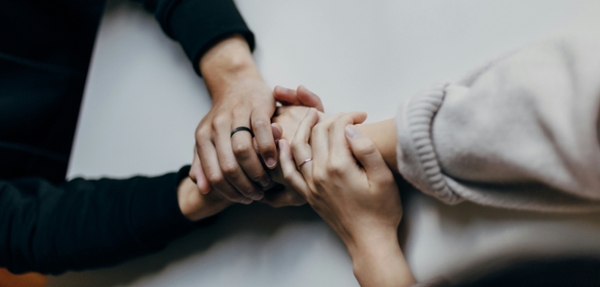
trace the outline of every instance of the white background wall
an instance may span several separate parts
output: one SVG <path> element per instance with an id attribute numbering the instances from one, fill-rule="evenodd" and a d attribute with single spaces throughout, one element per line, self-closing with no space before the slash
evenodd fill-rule
<path id="1" fill-rule="evenodd" d="M 368 111 L 370 122 L 393 117 L 398 103 L 437 81 L 456 78 L 478 65 L 503 53 L 573 26 L 585 24 L 600 15 L 600 1 L 550 0 L 527 1 L 509 0 L 478 1 L 474 0 L 367 1 L 318 0 L 260 1 L 238 0 L 237 5 L 257 38 L 256 61 L 268 84 L 292 87 L 304 84 L 321 96 L 328 114 L 352 110 Z M 69 171 L 69 177 L 124 177 L 136 174 L 155 175 L 176 169 L 191 162 L 194 129 L 210 106 L 210 99 L 201 80 L 194 73 L 181 48 L 163 34 L 153 17 L 132 3 L 112 3 L 103 19 L 96 44 Z M 50 286 L 356 286 L 348 255 L 334 233 L 307 207 L 274 210 L 258 204 L 250 206 L 237 206 L 225 212 L 217 224 L 174 242 L 164 251 L 111 268 L 51 277 Z M 499 210 L 465 204 L 449 207 L 418 193 L 405 194 L 404 250 L 417 279 L 424 280 L 499 255 L 561 252 L 600 252 L 600 222 L 597 215 L 559 216 Z"/>

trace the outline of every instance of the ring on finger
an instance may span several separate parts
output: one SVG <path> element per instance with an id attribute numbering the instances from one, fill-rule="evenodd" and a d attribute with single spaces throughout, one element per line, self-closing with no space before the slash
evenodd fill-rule
<path id="1" fill-rule="evenodd" d="M 309 162 L 313 160 L 313 159 L 314 158 L 310 157 L 306 159 L 297 166 L 297 169 L 300 170 L 302 166 Z"/>
<path id="2" fill-rule="evenodd" d="M 240 131 L 245 131 L 250 133 L 253 138 L 254 136 L 253 131 L 248 127 L 244 126 L 240 126 L 233 129 L 230 134 L 230 138 L 236 133 Z"/>

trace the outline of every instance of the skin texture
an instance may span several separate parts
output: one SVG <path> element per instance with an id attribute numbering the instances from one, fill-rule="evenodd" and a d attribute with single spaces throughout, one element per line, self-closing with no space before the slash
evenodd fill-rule
<path id="1" fill-rule="evenodd" d="M 280 163 L 285 178 L 339 236 L 346 245 L 353 261 L 354 273 L 361 286 L 411 286 L 415 281 L 398 244 L 397 230 L 402 214 L 399 192 L 392 175 L 378 149 L 372 141 L 352 125 L 363 122 L 367 115 L 363 113 L 354 113 L 340 114 L 318 123 L 319 119 L 317 112 L 312 108 L 300 123 L 290 145 L 284 138 L 279 141 L 280 153 Z M 296 164 L 308 158 L 314 158 L 298 170 Z"/>
<path id="2" fill-rule="evenodd" d="M 275 100 L 270 89 L 263 80 L 252 58 L 249 47 L 243 37 L 235 35 L 220 42 L 205 53 L 199 64 L 209 92 L 213 100 L 213 105 L 210 111 L 201 121 L 196 131 L 195 161 L 199 161 L 205 177 L 198 177 L 199 172 L 195 170 L 190 174 L 197 183 L 201 192 L 208 193 L 211 187 L 218 191 L 231 201 L 248 204 L 255 200 L 260 200 L 264 195 L 262 189 L 271 183 L 262 161 L 269 170 L 276 166 L 277 152 L 270 120 L 275 110 Z M 238 126 L 251 127 L 255 135 L 254 140 L 249 132 L 242 131 L 230 136 L 231 131 Z M 259 152 L 255 152 L 254 142 Z"/>
<path id="3" fill-rule="evenodd" d="M 191 221 L 197 221 L 209 217 L 222 211 L 234 203 L 228 200 L 219 193 L 215 192 L 205 195 L 200 193 L 195 183 L 190 178 L 186 178 L 179 184 L 177 192 L 178 202 L 183 215 Z"/>
<path id="4" fill-rule="evenodd" d="M 302 85 L 296 91 L 280 87 L 276 87 L 274 91 L 275 98 L 280 101 L 287 99 L 304 99 L 308 98 L 309 103 L 304 105 L 295 103 L 293 106 L 289 105 L 277 110 L 273 121 L 281 126 L 283 131 L 282 137 L 290 143 L 300 121 L 310 107 L 320 107 L 318 115 L 320 121 L 324 120 L 328 117 L 322 113 L 322 105 L 316 105 L 315 101 L 320 98 Z M 357 124 L 356 127 L 371 140 L 372 140 L 379 151 L 382 155 L 388 167 L 396 173 L 398 173 L 396 153 L 397 138 L 394 118 L 370 124 Z"/>
<path id="5" fill-rule="evenodd" d="M 277 152 L 275 140 L 278 138 L 271 124 L 271 118 L 275 111 L 275 99 L 272 91 L 263 80 L 254 62 L 246 41 L 239 35 L 235 35 L 218 43 L 204 54 L 199 64 L 209 92 L 213 100 L 213 106 L 197 127 L 192 168 L 189 175 L 196 183 L 201 193 L 208 194 L 213 188 L 231 201 L 248 204 L 255 200 L 261 200 L 264 196 L 264 190 L 273 187 L 268 172 L 277 166 Z M 322 109 L 322 104 L 316 95 L 308 93 L 298 96 L 294 90 L 279 88 L 280 102 L 285 105 L 306 105 Z M 255 135 L 245 131 L 238 132 L 231 136 L 231 130 L 241 126 L 249 127 Z"/>

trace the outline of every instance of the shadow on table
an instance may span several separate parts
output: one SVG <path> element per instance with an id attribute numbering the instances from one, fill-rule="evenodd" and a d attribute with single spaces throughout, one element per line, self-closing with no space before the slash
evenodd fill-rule
<path id="1" fill-rule="evenodd" d="M 268 237 L 275 235 L 281 228 L 290 223 L 320 222 L 318 215 L 307 205 L 300 207 L 290 207 L 275 209 L 263 204 L 255 203 L 247 206 L 241 205 L 235 205 L 220 214 L 215 223 L 206 226 L 180 239 L 173 242 L 166 248 L 160 252 L 130 261 L 113 267 L 84 272 L 70 272 L 58 277 L 50 277 L 47 286 L 59 286 L 63 287 L 72 286 L 126 286 L 145 276 L 156 273 L 164 269 L 171 263 L 181 261 L 204 252 L 217 243 L 238 234 L 250 233 Z"/>

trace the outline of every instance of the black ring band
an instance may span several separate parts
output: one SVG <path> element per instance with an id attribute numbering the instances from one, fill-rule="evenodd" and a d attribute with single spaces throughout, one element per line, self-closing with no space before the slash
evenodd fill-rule
<path id="1" fill-rule="evenodd" d="M 253 138 L 254 136 L 254 135 L 251 129 L 247 127 L 243 126 L 239 126 L 232 130 L 231 135 L 230 133 L 230 138 L 237 132 L 242 131 L 246 131 L 250 133 Z"/>

